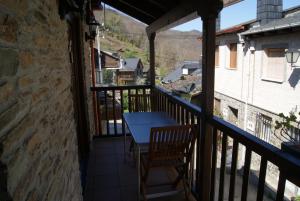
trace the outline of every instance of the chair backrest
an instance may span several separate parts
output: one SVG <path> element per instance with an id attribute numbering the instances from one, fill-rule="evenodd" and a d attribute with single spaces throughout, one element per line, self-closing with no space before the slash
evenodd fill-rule
<path id="1" fill-rule="evenodd" d="M 151 111 L 151 94 L 130 94 L 129 97 L 129 112 L 147 112 Z"/>
<path id="2" fill-rule="evenodd" d="M 195 125 L 177 125 L 175 126 L 159 127 L 151 128 L 150 138 L 149 151 L 149 160 L 158 161 L 156 160 L 164 161 L 181 160 L 185 159 L 185 162 L 190 162 L 193 152 L 196 138 L 197 126 Z"/>

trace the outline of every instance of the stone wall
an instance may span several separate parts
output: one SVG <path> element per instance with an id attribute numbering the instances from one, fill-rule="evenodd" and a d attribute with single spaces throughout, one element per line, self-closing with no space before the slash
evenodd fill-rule
<path id="1" fill-rule="evenodd" d="M 67 24 L 59 18 L 57 1 L 19 0 L 0 0 L 0 143 L 3 147 L 3 152 L 0 157 L 0 163 L 7 173 L 7 178 L 0 177 L 0 184 L 6 184 L 5 188 L 1 186 L 1 191 L 7 191 L 7 197 L 11 196 L 14 201 L 47 201 L 73 201 L 82 200 L 81 193 L 77 143 L 71 87 L 71 67 L 69 62 Z"/>

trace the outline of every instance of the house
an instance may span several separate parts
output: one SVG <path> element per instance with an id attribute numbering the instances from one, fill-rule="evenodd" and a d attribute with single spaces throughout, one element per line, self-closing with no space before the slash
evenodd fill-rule
<path id="1" fill-rule="evenodd" d="M 244 129 L 255 134 L 268 142 L 281 146 L 278 139 L 272 139 L 271 133 L 273 129 L 271 125 L 274 124 L 275 120 L 279 120 L 278 114 L 283 113 L 287 114 L 291 111 L 297 110 L 300 107 L 299 102 L 300 95 L 299 76 L 300 75 L 299 68 L 292 67 L 287 61 L 285 57 L 285 50 L 300 49 L 299 29 L 300 25 L 300 7 L 296 7 L 288 10 L 283 11 L 277 10 L 273 11 L 278 18 L 276 19 L 266 19 L 258 13 L 263 12 L 264 7 L 258 7 L 257 14 L 259 18 L 221 31 L 217 33 L 215 61 L 216 68 L 215 91 L 216 102 L 221 102 L 221 106 L 220 111 L 225 119 L 233 120 L 235 124 Z M 278 1 L 279 8 L 283 1 Z M 299 65 L 300 61 L 297 62 L 295 66 Z M 271 104 L 268 100 L 272 100 Z"/>
<path id="2" fill-rule="evenodd" d="M 300 6 L 282 11 L 282 0 L 278 1 L 258 0 L 257 15 L 257 19 L 219 31 L 216 35 L 215 62 L 215 113 L 232 123 L 263 140 L 280 148 L 283 142 L 292 140 L 299 139 L 299 128 L 291 128 L 289 132 L 291 137 L 282 137 L 274 128 L 275 121 L 282 119 L 277 115 L 281 113 L 287 114 L 292 111 L 299 111 L 300 103 L 300 86 L 299 82 L 300 76 L 300 60 L 292 66 L 291 64 L 287 62 L 285 52 L 288 50 L 296 50 L 300 49 Z M 269 163 L 268 170 L 273 176 L 267 178 L 268 185 L 275 187 L 278 180 L 278 172 L 275 167 Z M 291 192 L 298 192 L 300 191 L 288 182 L 287 187 Z M 254 156 L 254 163 L 259 164 L 259 159 Z"/>
<path id="3" fill-rule="evenodd" d="M 143 65 L 140 59 L 138 58 L 126 58 L 128 59 L 124 59 L 122 63 L 122 68 L 118 69 L 116 73 L 116 78 L 118 85 L 122 85 L 135 84 L 136 80 L 143 77 Z"/>
<path id="4" fill-rule="evenodd" d="M 162 79 L 162 83 L 165 84 L 176 82 L 182 78 L 182 76 L 191 75 L 196 75 L 196 74 L 200 75 L 201 73 L 201 62 L 199 61 L 184 61 L 184 62 L 180 64 L 177 68 Z"/>
<path id="5" fill-rule="evenodd" d="M 202 102 L 201 97 L 201 83 L 202 73 L 201 64 L 197 61 L 184 61 L 181 65 L 181 66 L 177 68 L 166 76 L 162 81 L 163 87 L 169 91 L 170 91 L 175 95 L 185 99 L 194 104 L 198 106 L 201 106 Z"/>
<path id="6" fill-rule="evenodd" d="M 116 53 L 114 53 L 106 51 L 101 50 L 101 68 L 109 69 L 113 69 L 111 70 L 122 68 L 122 64 L 123 65 L 121 57 Z"/>

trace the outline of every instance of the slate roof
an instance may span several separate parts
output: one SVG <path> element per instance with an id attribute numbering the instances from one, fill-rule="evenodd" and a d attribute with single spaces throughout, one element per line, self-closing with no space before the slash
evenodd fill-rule
<path id="1" fill-rule="evenodd" d="M 200 67 L 200 66 L 199 62 L 192 61 L 190 62 L 185 62 L 182 67 L 182 68 L 191 69 L 199 69 Z"/>
<path id="2" fill-rule="evenodd" d="M 162 82 L 165 83 L 170 83 L 178 81 L 181 78 L 182 74 L 182 70 L 183 68 L 190 69 L 198 69 L 192 73 L 194 75 L 198 73 L 200 74 L 201 72 L 201 66 L 200 62 L 190 61 L 185 61 L 181 66 L 177 68 L 166 76 L 166 77 L 163 78 Z"/>
<path id="3" fill-rule="evenodd" d="M 123 62 L 123 68 L 119 70 L 122 71 L 135 71 L 138 66 L 138 64 L 140 60 L 139 58 L 126 58 L 128 59 L 124 59 Z"/>
<path id="4" fill-rule="evenodd" d="M 249 35 L 254 34 L 267 32 L 280 30 L 292 28 L 296 27 L 300 27 L 300 12 L 292 15 L 288 15 L 288 16 L 271 22 L 261 26 L 252 28 L 240 34 L 243 35 Z"/>

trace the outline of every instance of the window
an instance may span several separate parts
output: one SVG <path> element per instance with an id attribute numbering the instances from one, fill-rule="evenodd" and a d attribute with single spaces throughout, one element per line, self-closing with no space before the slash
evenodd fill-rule
<path id="1" fill-rule="evenodd" d="M 229 114 L 228 118 L 229 122 L 234 123 L 236 125 L 238 125 L 238 109 L 234 108 L 229 106 Z"/>
<path id="2" fill-rule="evenodd" d="M 298 128 L 293 126 L 289 129 L 288 134 L 290 136 L 291 140 L 298 142 L 300 142 L 300 128 Z"/>
<path id="3" fill-rule="evenodd" d="M 220 65 L 219 62 L 219 46 L 216 46 L 215 51 L 215 66 L 219 66 Z"/>
<path id="4" fill-rule="evenodd" d="M 230 53 L 230 66 L 229 64 L 230 69 L 236 69 L 237 67 L 237 43 L 233 43 L 229 45 Z"/>
<path id="5" fill-rule="evenodd" d="M 284 78 L 285 66 L 285 49 L 281 48 L 269 48 L 264 50 L 265 54 L 263 65 L 262 76 L 263 80 L 264 79 L 282 82 Z"/>
<path id="6" fill-rule="evenodd" d="M 270 142 L 271 135 L 272 129 L 272 118 L 260 113 L 258 113 L 256 117 L 256 121 L 255 134 L 258 138 L 262 139 L 267 142 Z"/>

